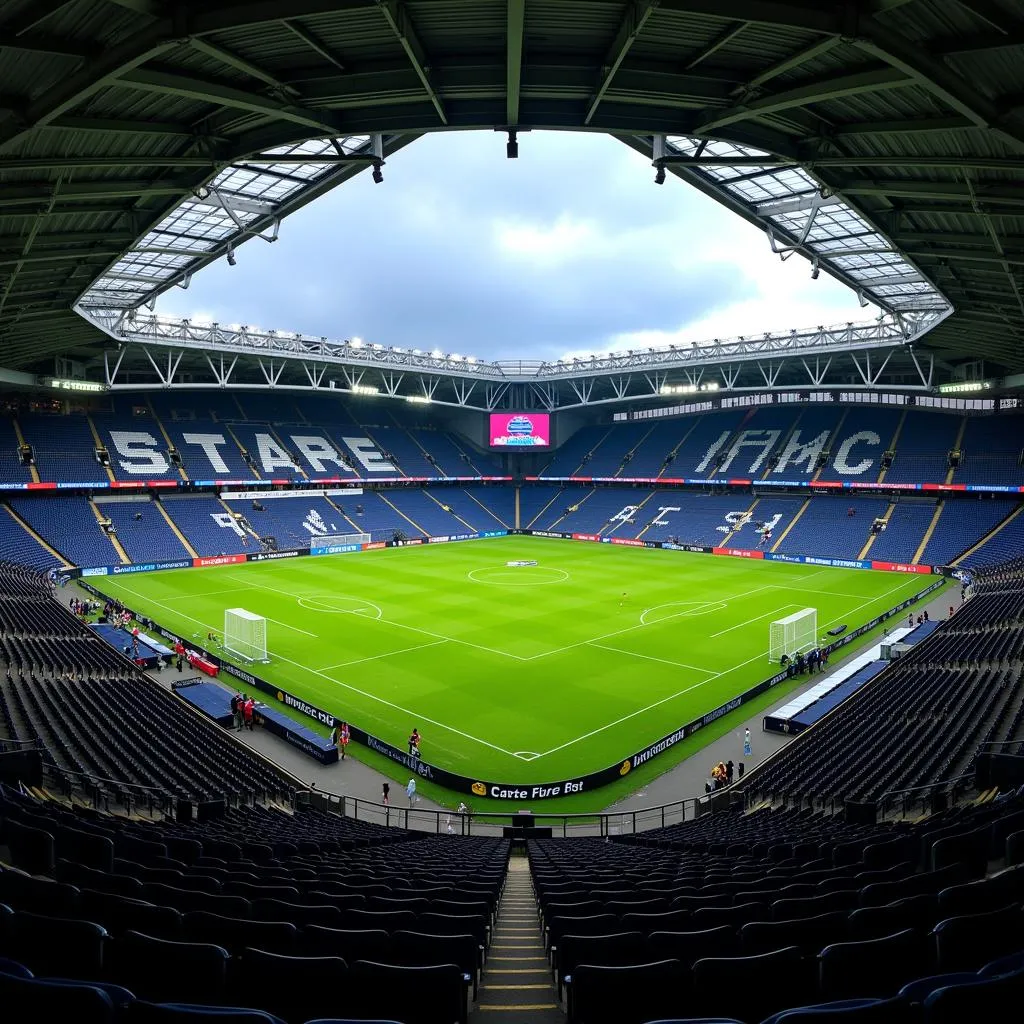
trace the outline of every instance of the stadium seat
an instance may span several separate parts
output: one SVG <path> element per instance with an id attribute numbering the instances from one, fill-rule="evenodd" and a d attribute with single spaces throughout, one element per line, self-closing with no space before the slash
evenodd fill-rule
<path id="1" fill-rule="evenodd" d="M 1011 905 L 998 910 L 949 918 L 938 923 L 932 932 L 937 966 L 945 972 L 981 969 L 986 963 L 1017 950 L 1018 936 L 1023 921 L 1020 905 Z"/>
<path id="2" fill-rule="evenodd" d="M 246 947 L 229 965 L 228 991 L 249 993 L 249 1000 L 257 1003 L 262 1008 L 290 1022 L 301 1024 L 306 1020 L 323 1015 L 337 1007 L 346 987 L 347 963 L 338 957 L 304 957 L 280 955 Z M 287 979 L 287 984 L 268 984 L 268 979 Z"/>
<path id="3" fill-rule="evenodd" d="M 107 934 L 103 928 L 91 922 L 43 916 L 19 911 L 14 914 L 0 939 L 3 945 L 0 954 L 16 959 L 32 971 L 34 975 L 86 980 L 94 980 L 103 977 L 105 949 Z"/>
<path id="4" fill-rule="evenodd" d="M 467 992 L 462 972 L 453 964 L 422 967 L 396 966 L 358 960 L 351 965 L 344 994 L 345 1004 L 368 1020 L 393 1017 L 405 1024 L 451 1024 L 455 1021 L 465 1024 L 467 1013 Z"/>
<path id="5" fill-rule="evenodd" d="M 1001 1019 L 1009 1007 L 1019 1005 L 1024 993 L 1024 971 L 992 979 L 979 980 L 973 983 L 956 985 L 935 990 L 924 1001 L 924 1024 L 959 1024 L 971 1020 L 983 1021 Z"/>
<path id="6" fill-rule="evenodd" d="M 72 984 L 0 974 L 0 1005 L 4 1006 L 3 1017 L 10 1024 L 36 1024 L 40 1021 L 74 1021 L 78 1024 L 115 1024 L 117 1013 L 113 1000 L 101 987 L 84 983 Z"/>
<path id="7" fill-rule="evenodd" d="M 111 970 L 115 980 L 133 987 L 134 993 L 142 999 L 157 1002 L 183 1000 L 199 1004 L 220 1003 L 225 990 L 226 967 L 229 956 L 227 950 L 217 945 L 169 941 L 129 930 L 113 947 Z"/>
<path id="8" fill-rule="evenodd" d="M 132 1024 L 197 1024 L 286 1024 L 283 1020 L 267 1012 L 261 1010 L 176 1003 L 156 1003 L 140 1001 L 132 1005 L 130 1017 Z"/>
<path id="9" fill-rule="evenodd" d="M 906 1003 L 897 998 L 887 1000 L 857 999 L 837 1001 L 796 1008 L 776 1014 L 766 1020 L 762 1024 L 833 1024 L 908 1024 L 908 1008 Z"/>
<path id="10" fill-rule="evenodd" d="M 568 1024 L 603 1024 L 607 1021 L 615 1021 L 619 1024 L 640 1024 L 664 1016 L 678 1001 L 683 968 L 675 959 L 626 966 L 595 966 L 581 963 L 567 981 Z"/>
<path id="11" fill-rule="evenodd" d="M 706 1013 L 716 1011 L 748 1021 L 758 1021 L 786 1007 L 791 1001 L 793 992 L 812 989 L 814 985 L 813 973 L 802 958 L 798 947 L 790 946 L 761 955 L 746 957 L 699 959 L 693 967 L 695 1005 Z M 777 984 L 780 977 L 787 978 L 784 987 Z"/>
<path id="12" fill-rule="evenodd" d="M 819 957 L 819 986 L 822 997 L 829 1001 L 866 998 L 885 998 L 895 995 L 902 986 L 925 971 L 927 963 L 926 948 L 922 934 L 911 928 L 884 937 L 830 945 L 821 950 Z"/>

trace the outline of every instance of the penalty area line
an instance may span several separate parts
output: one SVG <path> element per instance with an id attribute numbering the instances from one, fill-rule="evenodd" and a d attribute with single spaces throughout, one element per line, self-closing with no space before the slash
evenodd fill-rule
<path id="1" fill-rule="evenodd" d="M 641 653 L 624 650 L 592 641 L 587 645 L 607 651 L 629 656 L 662 663 L 675 667 L 687 669 L 699 672 L 713 678 L 719 676 L 719 672 L 695 666 Z"/>
<path id="2" fill-rule="evenodd" d="M 325 672 L 391 657 L 443 644 L 449 641 L 443 639 L 386 652 L 376 655 L 323 667 L 316 671 Z"/>

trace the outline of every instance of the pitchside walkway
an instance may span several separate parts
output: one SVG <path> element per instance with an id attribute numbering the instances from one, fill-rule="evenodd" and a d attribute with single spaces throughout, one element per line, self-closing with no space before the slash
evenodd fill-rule
<path id="1" fill-rule="evenodd" d="M 326 793 L 353 798 L 372 804 L 380 804 L 384 782 L 391 782 L 390 810 L 386 818 L 381 808 L 360 807 L 360 817 L 376 822 L 434 829 L 437 821 L 434 812 L 447 810 L 441 805 L 418 796 L 412 809 L 405 794 L 405 783 L 388 779 L 353 757 L 332 765 L 321 765 L 272 735 L 257 730 L 231 733 L 241 742 L 251 747 L 300 781 Z M 737 724 L 726 734 L 633 794 L 607 807 L 605 813 L 626 813 L 703 795 L 711 766 L 721 761 L 744 762 L 748 771 L 791 740 L 787 736 L 762 732 L 762 718 L 819 682 L 821 676 L 809 676 L 803 684 L 767 709 Z M 927 605 L 914 607 L 915 618 L 926 606 L 932 619 L 946 618 L 950 604 L 958 606 L 960 601 L 957 589 L 951 587 Z M 149 674 L 167 689 L 178 676 L 172 669 Z M 845 655 L 831 663 L 834 668 L 855 656 L 867 646 L 863 644 L 844 649 Z M 70 585 L 58 592 L 62 600 L 69 603 L 72 596 L 90 596 Z M 743 757 L 743 733 L 748 727 L 751 733 L 752 757 Z M 474 824 L 474 832 L 500 831 Z M 541 804 L 532 809 L 542 814 L 545 807 Z M 457 795 L 453 794 L 452 804 L 459 802 Z"/>

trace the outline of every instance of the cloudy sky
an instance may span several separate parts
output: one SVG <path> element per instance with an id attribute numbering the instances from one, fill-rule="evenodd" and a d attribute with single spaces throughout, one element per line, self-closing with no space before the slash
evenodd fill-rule
<path id="1" fill-rule="evenodd" d="M 664 187 L 655 186 L 649 162 L 619 142 L 598 134 L 536 133 L 520 135 L 520 159 L 506 160 L 503 136 L 490 132 L 434 134 L 415 142 L 386 162 L 384 184 L 374 186 L 367 172 L 288 218 L 275 245 L 253 240 L 238 249 L 236 268 L 222 260 L 196 277 L 187 291 L 176 289 L 159 301 L 159 312 L 385 344 L 493 358 L 544 359 L 868 319 L 873 311 L 860 308 L 853 293 L 824 275 L 811 282 L 809 263 L 797 256 L 783 264 L 770 251 L 766 236 L 670 175 Z"/>

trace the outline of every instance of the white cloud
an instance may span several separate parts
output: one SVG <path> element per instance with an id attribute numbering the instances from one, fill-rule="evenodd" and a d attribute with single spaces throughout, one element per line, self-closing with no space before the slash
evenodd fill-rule
<path id="1" fill-rule="evenodd" d="M 797 255 L 782 264 L 763 233 L 671 175 L 664 186 L 655 186 L 649 162 L 614 139 L 602 135 L 535 132 L 522 141 L 519 161 L 507 161 L 492 132 L 429 135 L 388 160 L 384 184 L 377 186 L 364 174 L 288 218 L 274 247 L 250 242 L 239 248 L 236 268 L 221 260 L 195 277 L 188 292 L 176 290 L 160 299 L 160 310 L 224 323 L 241 322 L 338 338 L 359 335 L 371 342 L 407 348 L 455 350 L 487 358 L 554 358 L 870 319 L 877 311 L 859 308 L 854 294 L 824 274 L 812 282 L 808 263 Z"/>

